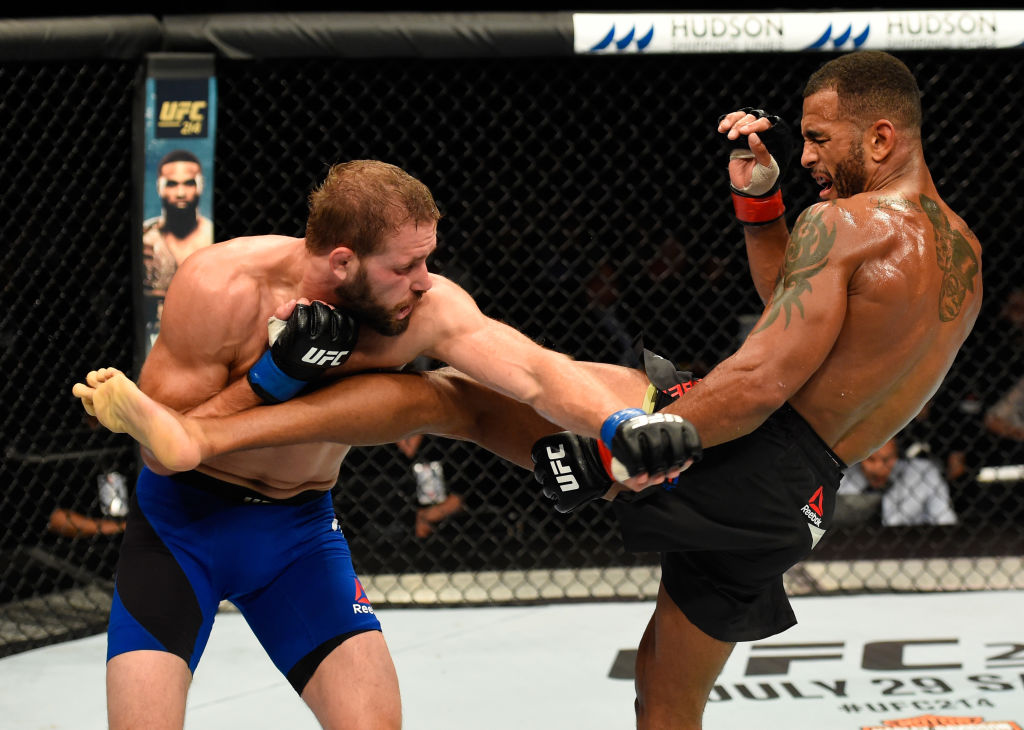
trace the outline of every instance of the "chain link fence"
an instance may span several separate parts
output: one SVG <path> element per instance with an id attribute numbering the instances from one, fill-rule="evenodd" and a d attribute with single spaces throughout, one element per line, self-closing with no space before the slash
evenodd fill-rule
<path id="1" fill-rule="evenodd" d="M 648 347 L 701 374 L 734 350 L 760 307 L 747 273 L 741 231 L 731 216 L 722 146 L 714 131 L 718 115 L 743 105 L 763 106 L 798 125 L 803 82 L 827 57 L 819 54 L 508 59 L 353 59 L 219 60 L 215 227 L 220 239 L 266 233 L 302 235 L 308 192 L 336 160 L 371 157 L 396 163 L 429 184 L 443 212 L 434 269 L 462 284 L 488 312 L 550 347 L 582 358 L 633 365 L 631 338 L 641 330 Z M 112 365 L 133 372 L 131 106 L 137 62 L 3 63 L 0 76 L 9 92 L 1 99 L 4 191 L 2 335 L 4 457 L 0 472 L 0 655 L 104 629 L 121 525 L 99 500 L 98 481 L 115 471 L 134 481 L 137 457 L 130 441 L 94 428 L 73 403 L 69 386 L 93 366 Z M 932 404 L 902 438 L 946 478 L 955 525 L 884 525 L 880 503 L 860 515 L 851 499 L 848 525 L 833 530 L 787 580 L 791 593 L 1024 588 L 1019 556 L 1024 555 L 1024 483 L 1010 466 L 1024 463 L 1024 444 L 986 427 L 986 415 L 1024 374 L 1024 307 L 1020 258 L 1016 194 L 1024 182 L 1020 154 L 1022 104 L 1024 57 L 1020 52 L 900 52 L 924 89 L 926 155 L 941 195 L 971 226 L 985 247 L 986 299 L 977 327 Z M 655 556 L 624 554 L 610 511 L 598 504 L 560 516 L 542 498 L 530 474 L 472 445 L 428 437 L 412 457 L 393 445 L 354 451 L 343 466 L 334 498 L 366 589 L 377 606 L 651 597 L 659 581 Z M 790 220 L 816 197 L 816 187 L 793 160 L 784 178 Z M 429 491 L 440 505 L 419 504 Z"/>

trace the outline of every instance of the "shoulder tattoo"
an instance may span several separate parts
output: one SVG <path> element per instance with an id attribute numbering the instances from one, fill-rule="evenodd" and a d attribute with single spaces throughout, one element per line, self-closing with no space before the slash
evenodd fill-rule
<path id="1" fill-rule="evenodd" d="M 933 227 L 938 265 L 942 273 L 942 280 L 938 305 L 938 313 L 941 321 L 951 321 L 959 315 L 968 293 L 974 291 L 976 278 L 979 271 L 979 263 L 976 255 L 963 233 L 952 228 L 947 217 L 936 202 L 922 194 L 920 198 L 922 207 Z"/>
<path id="2" fill-rule="evenodd" d="M 828 257 L 836 237 L 835 225 L 829 230 L 823 221 L 824 207 L 808 208 L 800 215 L 791 234 L 780 276 L 763 322 L 754 332 L 760 331 L 772 325 L 781 313 L 785 311 L 785 327 L 789 326 L 793 309 L 797 310 L 803 318 L 804 311 L 799 297 L 811 290 L 810 280 L 828 264 Z"/>
<path id="3" fill-rule="evenodd" d="M 888 210 L 898 212 L 904 212 L 911 211 L 920 213 L 922 211 L 919 205 L 901 195 L 895 195 L 893 196 L 883 196 L 874 199 L 875 207 L 876 210 Z"/>

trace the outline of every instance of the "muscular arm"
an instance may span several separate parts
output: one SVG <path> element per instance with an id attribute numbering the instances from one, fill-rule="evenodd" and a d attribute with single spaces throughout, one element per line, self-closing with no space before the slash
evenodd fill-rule
<path id="1" fill-rule="evenodd" d="M 258 399 L 244 383 L 225 389 L 231 377 L 231 365 L 237 358 L 242 335 L 246 329 L 258 327 L 251 314 L 255 310 L 256 292 L 243 284 L 223 287 L 220 277 L 214 283 L 202 257 L 192 257 L 181 267 L 173 280 L 164 303 L 161 331 L 139 374 L 139 388 L 155 400 L 181 412 L 208 416 L 232 413 L 257 404 Z"/>
<path id="2" fill-rule="evenodd" d="M 761 138 L 771 129 L 771 122 L 765 118 L 754 119 L 741 110 L 725 115 L 719 122 L 718 131 L 734 141 L 733 146 L 745 138 L 753 157 L 733 158 L 729 161 L 730 183 L 734 189 L 745 190 L 751 183 L 756 165 L 764 169 L 770 165 L 773 151 L 784 158 L 789 155 L 789 145 L 777 140 L 779 149 L 769 150 Z M 743 226 L 749 266 L 755 288 L 763 303 L 767 304 L 778 282 L 789 237 L 789 233 L 784 217 L 774 222 L 758 226 Z M 789 161 L 783 158 L 779 165 L 784 168 Z M 782 135 L 788 134 L 783 124 Z"/>
<path id="3" fill-rule="evenodd" d="M 450 282 L 446 282 L 438 318 L 442 321 L 426 354 L 445 362 L 487 386 L 528 405 L 552 422 L 583 435 L 597 436 L 604 419 L 617 410 L 638 405 L 625 401 L 594 375 L 594 371 L 564 355 L 544 348 L 507 325 L 484 315 L 465 291 Z"/>
<path id="4" fill-rule="evenodd" d="M 789 231 L 783 218 L 767 225 L 756 227 L 744 226 L 744 235 L 750 272 L 756 291 L 764 304 L 768 303 L 781 275 L 786 250 L 789 240 Z"/>
<path id="5" fill-rule="evenodd" d="M 854 264 L 852 230 L 840 220 L 835 206 L 820 204 L 807 209 L 797 221 L 787 246 L 780 277 L 766 308 L 751 334 L 737 352 L 716 367 L 684 397 L 664 409 L 690 420 L 697 428 L 706 447 L 740 437 L 752 431 L 799 390 L 823 363 L 838 337 L 846 312 L 847 286 Z"/>

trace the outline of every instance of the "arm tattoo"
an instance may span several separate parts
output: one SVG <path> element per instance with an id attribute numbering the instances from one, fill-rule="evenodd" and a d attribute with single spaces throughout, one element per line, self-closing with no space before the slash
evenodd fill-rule
<path id="1" fill-rule="evenodd" d="M 936 202 L 922 194 L 920 198 L 922 206 L 933 227 L 938 265 L 943 274 L 938 305 L 939 320 L 946 322 L 951 321 L 959 315 L 968 292 L 973 292 L 975 279 L 979 270 L 978 260 L 974 251 L 962 233 L 952 228 L 947 217 Z"/>
<path id="2" fill-rule="evenodd" d="M 764 321 L 754 332 L 758 332 L 772 325 L 784 309 L 785 313 L 785 328 L 789 326 L 792 309 L 796 308 L 803 318 L 804 313 L 800 298 L 802 294 L 811 290 L 810 279 L 828 264 L 828 255 L 835 241 L 836 229 L 834 225 L 831 230 L 827 229 L 822 219 L 823 209 L 815 210 L 811 207 L 798 218 L 786 249 L 784 263 Z"/>

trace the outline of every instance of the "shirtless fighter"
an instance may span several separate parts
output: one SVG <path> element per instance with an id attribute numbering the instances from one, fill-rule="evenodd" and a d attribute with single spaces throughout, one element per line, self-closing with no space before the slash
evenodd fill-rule
<path id="1" fill-rule="evenodd" d="M 980 244 L 961 219 L 939 199 L 922 150 L 920 92 L 907 66 L 886 53 L 863 51 L 833 59 L 812 75 L 804 91 L 801 162 L 821 187 L 821 201 L 801 213 L 790 235 L 784 220 L 778 165 L 786 162 L 784 125 L 757 109 L 725 114 L 717 128 L 732 149 L 729 166 L 735 209 L 744 229 L 752 279 L 767 306 L 744 345 L 696 384 L 662 382 L 650 405 L 695 424 L 705 448 L 703 459 L 666 487 L 653 486 L 627 502 L 621 495 L 613 501 L 627 549 L 662 554 L 662 582 L 654 614 L 641 640 L 637 659 L 637 718 L 639 727 L 699 730 L 708 695 L 735 642 L 760 639 L 786 629 L 796 621 L 782 586 L 782 573 L 808 555 L 830 524 L 842 468 L 864 458 L 910 421 L 939 386 L 976 319 L 982 296 Z M 93 371 L 75 391 L 105 424 L 149 443 L 169 467 L 182 468 L 220 450 L 287 440 L 293 427 L 329 439 L 364 407 L 382 415 L 357 388 L 384 377 L 372 389 L 403 400 L 403 425 L 393 431 L 431 430 L 430 418 L 442 434 L 467 432 L 490 449 L 523 463 L 520 423 L 532 433 L 543 430 L 519 405 L 513 428 L 494 427 L 485 416 L 508 404 L 508 399 L 472 384 L 452 398 L 468 381 L 450 374 L 357 376 L 281 406 L 253 410 L 233 417 L 234 437 L 220 428 L 229 421 L 182 418 L 151 401 L 115 370 Z M 532 447 L 537 478 L 562 512 L 619 489 L 607 472 L 600 441 L 564 432 L 543 437 Z M 597 375 L 620 395 L 638 399 L 648 380 L 641 372 L 604 365 Z M 575 478 L 568 489 L 561 479 L 568 471 Z M 391 437 L 382 426 L 374 439 Z"/>
<path id="2" fill-rule="evenodd" d="M 195 415 L 217 415 L 291 397 L 323 373 L 398 368 L 422 354 L 453 364 L 484 384 L 529 404 L 563 427 L 595 435 L 603 428 L 625 474 L 675 474 L 699 447 L 691 427 L 680 418 L 653 420 L 603 385 L 588 368 L 542 348 L 508 326 L 484 316 L 468 294 L 452 282 L 428 272 L 426 262 L 435 247 L 438 210 L 427 187 L 398 168 L 372 160 L 337 164 L 312 196 L 305 238 L 266 236 L 237 239 L 195 251 L 181 266 L 167 291 L 161 331 L 139 374 L 139 388 L 157 401 Z M 108 635 L 107 694 L 110 727 L 182 728 L 188 684 L 206 644 L 220 600 L 229 599 L 238 607 L 272 659 L 325 728 L 398 728 L 401 718 L 397 678 L 377 620 L 353 570 L 347 544 L 335 518 L 330 494 L 348 447 L 342 443 L 306 443 L 211 457 L 186 473 L 161 476 L 144 468 L 137 483 L 120 554 Z M 266 323 L 282 302 L 306 298 L 276 333 L 269 351 Z M 359 416 L 372 424 L 372 406 Z"/>
<path id="3" fill-rule="evenodd" d="M 662 553 L 662 581 L 654 614 L 640 642 L 636 667 L 638 727 L 698 730 L 709 693 L 735 642 L 760 639 L 789 628 L 796 620 L 783 589 L 782 573 L 807 556 L 830 525 L 842 468 L 866 457 L 909 422 L 936 391 L 978 316 L 982 295 L 980 243 L 963 222 L 939 197 L 922 151 L 920 90 L 908 67 L 889 54 L 864 50 L 830 60 L 810 77 L 803 94 L 801 163 L 821 187 L 820 202 L 801 212 L 790 235 L 786 227 L 777 165 L 786 161 L 783 126 L 757 109 L 725 114 L 718 128 L 733 149 L 729 166 L 736 215 L 743 224 L 752 278 L 766 308 L 742 347 L 663 411 L 683 416 L 696 426 L 705 448 L 703 458 L 669 489 L 654 487 L 646 498 L 613 502 L 628 550 Z M 538 444 L 538 477 L 567 510 L 578 504 L 580 490 L 559 494 L 547 453 L 563 451 L 592 456 L 592 440 L 561 433 Z M 589 493 L 602 494 L 611 481 L 594 468 Z"/>

